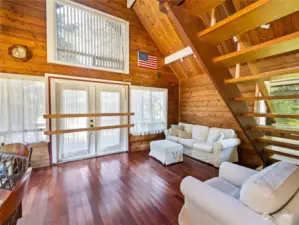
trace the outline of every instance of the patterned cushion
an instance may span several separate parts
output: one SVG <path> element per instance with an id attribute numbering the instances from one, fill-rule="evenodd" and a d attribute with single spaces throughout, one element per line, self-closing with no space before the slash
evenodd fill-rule
<path id="1" fill-rule="evenodd" d="M 240 199 L 243 203 L 256 212 L 266 214 L 270 214 L 276 212 L 284 206 L 294 195 L 298 191 L 299 187 L 299 170 L 297 166 L 286 162 L 279 162 L 265 169 L 259 173 L 249 178 L 243 185 L 241 189 L 241 194 Z"/>
<path id="2" fill-rule="evenodd" d="M 171 128 L 170 131 L 169 135 L 171 136 L 178 137 L 179 137 L 181 130 L 177 128 Z"/>
<path id="3" fill-rule="evenodd" d="M 179 135 L 180 138 L 191 139 L 192 138 L 192 134 L 188 132 L 182 131 L 181 131 Z"/>

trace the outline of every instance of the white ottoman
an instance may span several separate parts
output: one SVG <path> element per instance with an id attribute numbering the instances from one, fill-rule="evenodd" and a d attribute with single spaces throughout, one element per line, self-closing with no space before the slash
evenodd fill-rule
<path id="1" fill-rule="evenodd" d="M 173 142 L 166 140 L 160 140 L 158 141 L 154 141 L 150 142 L 150 151 L 149 155 L 155 158 L 165 165 L 181 162 L 183 161 L 183 147 L 181 144 Z"/>

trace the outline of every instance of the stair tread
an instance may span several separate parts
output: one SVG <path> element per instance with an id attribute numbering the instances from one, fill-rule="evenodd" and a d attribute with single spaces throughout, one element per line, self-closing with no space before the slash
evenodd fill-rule
<path id="1" fill-rule="evenodd" d="M 299 151 L 293 149 L 282 147 L 271 145 L 268 146 L 264 149 L 267 151 L 272 151 L 280 153 L 285 153 L 291 155 L 298 156 L 299 158 Z"/>
<path id="2" fill-rule="evenodd" d="M 241 116 L 250 117 L 259 117 L 276 118 L 286 118 L 299 119 L 299 115 L 293 114 L 287 114 L 271 113 L 258 113 L 248 112 L 250 113 L 245 113 L 241 114 Z"/>
<path id="3" fill-rule="evenodd" d="M 252 4 L 239 11 L 225 19 L 206 29 L 199 33 L 199 36 L 204 39 L 216 43 L 226 40 L 232 37 L 258 27 L 262 25 L 278 19 L 295 12 L 299 10 L 298 0 L 284 0 L 283 5 L 281 0 L 260 0 Z"/>
<path id="4" fill-rule="evenodd" d="M 265 136 L 258 139 L 259 141 L 271 144 L 276 145 L 281 147 L 292 148 L 299 150 L 299 142 L 298 140 L 294 140 L 286 138 L 279 137 Z"/>
<path id="5" fill-rule="evenodd" d="M 220 63 L 225 65 L 230 66 L 240 63 L 244 63 L 250 61 L 261 59 L 272 56 L 297 50 L 299 47 L 299 32 L 294 32 L 296 33 L 289 34 L 263 43 L 242 49 L 243 50 L 233 52 L 228 54 L 213 58 L 213 63 Z"/>
<path id="6" fill-rule="evenodd" d="M 293 95 L 289 95 L 275 96 L 257 96 L 243 97 L 239 97 L 233 99 L 236 101 L 248 101 L 265 100 L 274 100 L 291 99 L 299 99 L 299 95 L 297 94 Z"/>
<path id="7" fill-rule="evenodd" d="M 273 126 L 265 125 L 259 125 L 254 127 L 253 127 L 250 129 L 255 129 L 264 131 L 275 132 L 290 134 L 299 135 L 299 126 L 298 128 L 290 127 Z"/>
<path id="8" fill-rule="evenodd" d="M 292 157 L 282 156 L 278 154 L 275 154 L 270 157 L 270 158 L 281 161 L 283 161 L 298 165 L 299 165 L 299 161 L 298 159 L 290 158 Z"/>
<path id="9" fill-rule="evenodd" d="M 277 70 L 258 74 L 256 74 L 249 76 L 245 76 L 237 78 L 227 79 L 225 81 L 226 84 L 231 84 L 233 83 L 237 84 L 250 82 L 254 82 L 258 80 L 260 81 L 269 80 L 275 80 L 285 78 L 298 78 L 299 76 L 299 67 L 293 67 L 285 69 Z"/>

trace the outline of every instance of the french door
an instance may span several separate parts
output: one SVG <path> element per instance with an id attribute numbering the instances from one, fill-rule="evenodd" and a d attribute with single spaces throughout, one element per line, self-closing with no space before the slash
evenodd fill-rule
<path id="1" fill-rule="evenodd" d="M 118 84 L 102 83 L 98 82 L 66 80 L 62 79 L 54 79 L 52 82 L 56 94 L 51 94 L 51 103 L 55 105 L 52 110 L 51 114 L 77 114 L 100 113 L 113 113 L 128 112 L 128 100 L 125 95 L 125 89 L 124 85 Z M 56 163 L 109 154 L 127 151 L 128 147 L 128 128 L 118 128 L 116 129 L 102 130 L 90 132 L 87 131 L 62 134 L 53 136 L 52 152 L 54 148 L 56 152 L 53 156 L 53 163 Z M 119 125 L 128 123 L 128 117 L 124 116 L 120 117 L 114 116 L 109 117 L 89 117 L 67 118 L 53 120 L 53 129 L 65 130 L 92 127 L 98 127 Z"/>

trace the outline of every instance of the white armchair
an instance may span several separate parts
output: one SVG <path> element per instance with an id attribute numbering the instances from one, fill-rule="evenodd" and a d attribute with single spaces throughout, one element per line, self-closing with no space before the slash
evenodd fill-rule
<path id="1" fill-rule="evenodd" d="M 299 170 L 297 166 L 283 162 L 273 165 L 259 172 L 227 162 L 221 163 L 219 177 L 203 182 L 191 177 L 186 177 L 181 184 L 181 190 L 185 198 L 185 203 L 179 217 L 179 224 L 182 225 L 299 225 L 299 196 L 298 192 L 299 186 Z"/>

